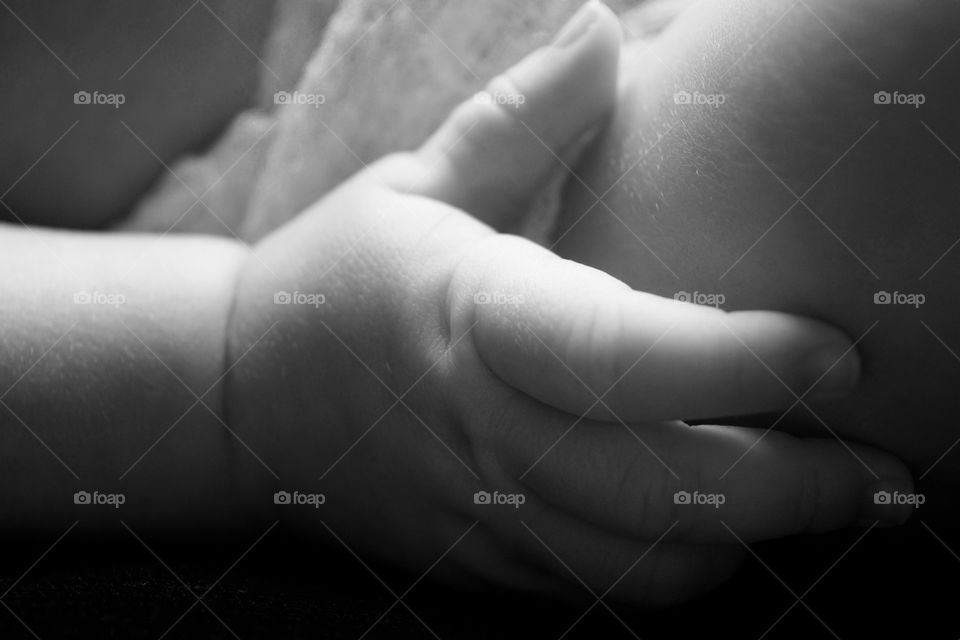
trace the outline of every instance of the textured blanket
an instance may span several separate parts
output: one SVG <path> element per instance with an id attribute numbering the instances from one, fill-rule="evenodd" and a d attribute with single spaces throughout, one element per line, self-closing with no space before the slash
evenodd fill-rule
<path id="1" fill-rule="evenodd" d="M 360 168 L 387 153 L 417 147 L 457 103 L 478 91 L 494 76 L 546 41 L 580 5 L 580 0 L 279 0 L 270 38 L 263 59 L 260 92 L 250 109 L 238 115 L 212 149 L 174 164 L 121 227 L 129 230 L 195 232 L 232 235 L 252 242 L 291 218 Z M 687 0 L 611 0 L 609 4 L 621 14 L 627 39 L 639 39 L 657 31 Z M 531 237 L 541 236 L 550 225 L 558 191 L 556 187 L 545 192 L 523 233 Z"/>

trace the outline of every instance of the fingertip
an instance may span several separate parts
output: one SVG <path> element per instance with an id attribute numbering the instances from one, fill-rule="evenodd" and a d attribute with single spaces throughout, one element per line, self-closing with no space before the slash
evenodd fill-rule
<path id="1" fill-rule="evenodd" d="M 861 464 L 864 481 L 859 498 L 859 509 L 857 515 L 857 523 L 871 522 L 884 526 L 895 526 L 903 524 L 910 518 L 913 512 L 925 502 L 925 496 L 916 492 L 913 476 L 907 465 L 896 457 L 886 452 L 861 445 L 854 445 L 851 450 Z"/>
<path id="2" fill-rule="evenodd" d="M 795 495 L 798 501 L 797 532 L 819 533 L 868 522 L 886 526 L 903 525 L 913 510 L 914 482 L 911 472 L 903 462 L 893 455 L 866 445 L 838 441 L 813 439 L 799 441 L 810 456 L 804 461 L 819 487 L 815 489 L 809 487 Z M 816 496 L 818 500 L 810 500 L 811 496 Z"/>
<path id="3" fill-rule="evenodd" d="M 725 315 L 722 322 L 735 339 L 756 362 L 752 363 L 760 376 L 770 387 L 770 392 L 785 392 L 784 399 L 800 397 L 810 401 L 828 401 L 844 397 L 854 390 L 861 378 L 862 367 L 857 348 L 858 342 L 839 329 L 821 321 L 791 314 L 768 311 L 735 311 Z"/>
<path id="4" fill-rule="evenodd" d="M 556 123 L 567 125 L 593 122 L 612 108 L 615 100 L 622 32 L 618 18 L 607 6 L 597 0 L 590 0 L 579 9 L 559 31 L 550 44 L 537 50 L 491 82 L 486 91 L 496 96 L 501 89 L 517 91 L 525 98 L 524 118 L 539 123 L 549 138 L 564 140 L 563 132 L 551 137 L 549 125 Z M 538 115 L 548 107 L 555 113 L 567 118 L 530 119 L 530 114 Z"/>

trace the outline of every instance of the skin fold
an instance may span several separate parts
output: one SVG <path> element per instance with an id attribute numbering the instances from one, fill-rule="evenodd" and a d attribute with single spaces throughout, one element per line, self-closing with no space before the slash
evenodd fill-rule
<path id="1" fill-rule="evenodd" d="M 568 183 L 564 213 L 555 246 L 563 256 L 601 268 L 637 288 L 667 296 L 683 292 L 725 296 L 725 309 L 771 308 L 805 314 L 834 323 L 859 342 L 864 381 L 850 398 L 798 406 L 785 417 L 778 413 L 760 422 L 808 434 L 840 436 L 874 444 L 904 457 L 929 493 L 922 515 L 952 518 L 950 497 L 960 485 L 956 453 L 960 335 L 959 250 L 951 250 L 960 233 L 960 176 L 957 78 L 960 56 L 950 49 L 960 35 L 960 12 L 956 7 L 901 0 L 894 2 L 757 2 L 740 0 L 698 3 L 652 43 L 637 43 L 626 52 L 619 107 L 608 129 L 588 153 Z M 882 291 L 925 295 L 924 304 L 876 305 L 873 296 Z M 924 95 L 923 105 L 875 104 L 875 92 Z M 677 93 L 724 96 L 722 104 L 678 104 Z"/>

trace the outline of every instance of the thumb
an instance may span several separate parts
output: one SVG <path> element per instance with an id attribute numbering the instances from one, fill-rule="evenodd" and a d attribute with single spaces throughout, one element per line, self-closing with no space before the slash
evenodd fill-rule
<path id="1" fill-rule="evenodd" d="M 440 128 L 416 153 L 417 163 L 404 163 L 405 169 L 381 177 L 395 189 L 440 200 L 461 209 L 496 228 L 523 215 L 538 192 L 561 165 L 564 152 L 604 119 L 615 103 L 621 34 L 618 18 L 601 2 L 590 0 L 567 23 L 550 44 L 533 52 L 518 64 L 492 80 L 484 91 L 458 106 Z"/>

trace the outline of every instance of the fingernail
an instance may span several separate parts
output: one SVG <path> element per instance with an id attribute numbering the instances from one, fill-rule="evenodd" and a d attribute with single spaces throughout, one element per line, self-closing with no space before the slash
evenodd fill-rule
<path id="1" fill-rule="evenodd" d="M 913 493 L 913 485 L 909 480 L 895 479 L 884 479 L 869 486 L 861 507 L 860 520 L 861 525 L 869 526 L 877 523 L 881 526 L 895 526 L 904 524 L 916 509 L 925 502 L 925 497 L 921 494 Z"/>
<path id="2" fill-rule="evenodd" d="M 859 357 L 854 349 L 830 347 L 817 352 L 810 360 L 810 375 L 812 380 L 816 381 L 814 387 L 811 391 L 811 396 L 820 399 L 828 399 L 847 395 L 859 382 L 861 370 Z"/>
<path id="3" fill-rule="evenodd" d="M 598 0 L 589 0 L 568 20 L 555 37 L 551 43 L 551 45 L 557 48 L 562 48 L 570 46 L 587 33 L 592 25 L 597 20 L 599 4 Z"/>

